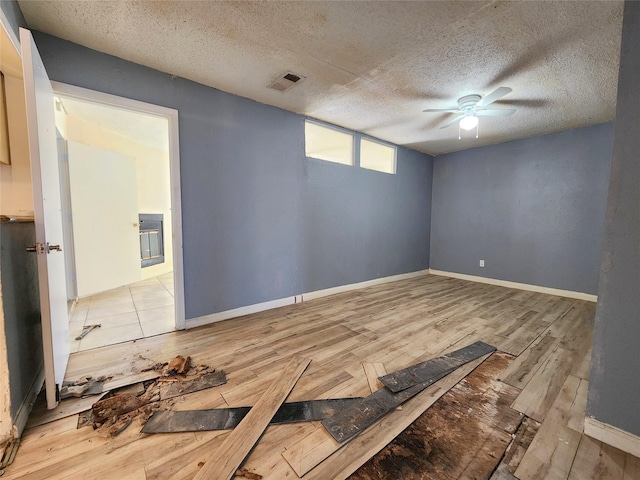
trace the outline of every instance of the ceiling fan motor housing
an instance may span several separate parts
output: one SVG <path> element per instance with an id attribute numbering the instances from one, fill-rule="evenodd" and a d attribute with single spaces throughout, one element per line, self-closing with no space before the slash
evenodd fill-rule
<path id="1" fill-rule="evenodd" d="M 461 97 L 458 101 L 458 105 L 460 110 L 464 111 L 468 109 L 472 109 L 480 101 L 482 97 L 476 94 L 468 95 Z"/>
<path id="2" fill-rule="evenodd" d="M 462 129 L 471 129 L 477 126 L 478 116 L 506 117 L 515 113 L 516 109 L 496 109 L 486 108 L 512 91 L 510 87 L 500 87 L 484 97 L 478 94 L 474 94 L 463 96 L 458 99 L 457 108 L 453 109 L 449 108 L 427 109 L 423 112 L 444 112 L 456 114 L 456 116 L 439 128 L 446 128 L 459 121 Z"/>

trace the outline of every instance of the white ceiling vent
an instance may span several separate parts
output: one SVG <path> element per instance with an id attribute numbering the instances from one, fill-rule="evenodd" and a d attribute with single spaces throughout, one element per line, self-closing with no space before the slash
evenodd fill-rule
<path id="1" fill-rule="evenodd" d="M 287 72 L 277 78 L 267 87 L 283 92 L 288 90 L 296 84 L 303 80 L 305 77 L 291 72 Z"/>

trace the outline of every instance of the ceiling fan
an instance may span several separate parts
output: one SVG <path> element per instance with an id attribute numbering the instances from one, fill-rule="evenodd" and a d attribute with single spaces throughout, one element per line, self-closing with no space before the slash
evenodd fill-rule
<path id="1" fill-rule="evenodd" d="M 459 127 L 465 130 L 471 130 L 478 126 L 478 116 L 509 116 L 515 113 L 516 109 L 487 109 L 487 106 L 498 100 L 512 91 L 512 89 L 507 87 L 499 87 L 491 93 L 483 97 L 477 94 L 463 96 L 459 99 L 457 108 L 439 109 L 427 109 L 422 112 L 445 112 L 458 114 L 439 128 L 442 129 L 446 128 L 459 121 Z"/>

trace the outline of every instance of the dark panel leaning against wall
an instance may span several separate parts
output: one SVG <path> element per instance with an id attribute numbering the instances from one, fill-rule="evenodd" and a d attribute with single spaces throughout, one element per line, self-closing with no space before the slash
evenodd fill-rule
<path id="1" fill-rule="evenodd" d="M 397 171 L 395 175 L 313 159 L 307 159 L 307 182 L 305 192 L 303 281 L 304 293 L 362 281 L 425 269 L 429 268 L 429 248 L 433 157 L 398 146 L 397 153 Z M 361 135 L 356 134 L 356 146 Z"/>
<path id="2" fill-rule="evenodd" d="M 26 246 L 35 245 L 35 225 L 31 222 L 23 223 L 0 223 L 0 263 L 2 283 L 2 296 L 9 371 L 10 377 L 11 415 L 14 420 L 18 411 L 30 392 L 32 385 L 43 365 L 40 313 L 36 255 L 25 251 Z"/>
<path id="3" fill-rule="evenodd" d="M 431 268 L 441 270 L 592 294 L 597 294 L 600 251 L 603 232 L 612 143 L 612 124 L 598 125 L 439 156 L 435 159 L 431 243 Z M 485 259 L 485 268 L 479 267 L 479 259 Z"/>
<path id="4" fill-rule="evenodd" d="M 5 26 L 12 30 L 17 38 L 19 38 L 19 27 L 26 26 L 26 22 L 17 2 L 18 1 L 12 0 L 0 0 L 0 9 L 4 14 L 9 24 Z"/>
<path id="5" fill-rule="evenodd" d="M 640 2 L 626 2 L 624 14 L 613 153 L 598 299 L 595 323 L 592 361 L 589 388 L 587 414 L 599 421 L 612 425 L 640 437 L 640 375 L 637 370 L 640 363 L 640 228 L 640 125 L 638 118 L 640 102 Z"/>

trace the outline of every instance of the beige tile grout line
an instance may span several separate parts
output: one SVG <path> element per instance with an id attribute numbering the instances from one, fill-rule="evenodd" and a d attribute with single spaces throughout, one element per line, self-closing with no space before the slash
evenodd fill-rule
<path id="1" fill-rule="evenodd" d="M 147 336 L 144 331 L 140 318 L 139 311 L 138 307 L 134 299 L 132 290 L 131 285 L 127 285 L 128 295 L 133 305 L 137 320 L 137 324 L 142 334 L 142 338 L 147 338 L 154 335 Z M 92 300 L 94 296 L 90 296 L 88 299 L 89 301 L 89 305 L 85 314 L 83 322 L 83 326 L 86 326 L 88 320 L 88 316 L 91 309 Z M 159 276 L 155 276 L 158 282 L 163 289 L 162 291 L 166 291 L 174 298 L 174 296 L 165 284 L 159 278 Z M 82 348 L 82 340 L 80 340 L 76 351 L 84 351 Z M 112 344 L 106 344 L 104 345 L 100 345 L 94 348 L 110 345 Z M 113 316 L 118 316 L 121 314 L 117 314 Z M 98 318 L 94 320 L 100 320 Z"/>

